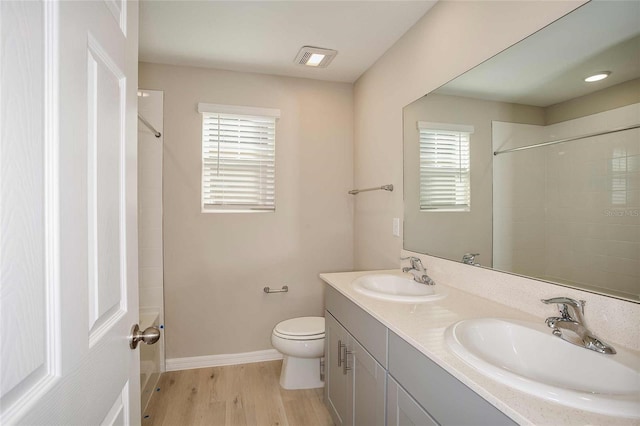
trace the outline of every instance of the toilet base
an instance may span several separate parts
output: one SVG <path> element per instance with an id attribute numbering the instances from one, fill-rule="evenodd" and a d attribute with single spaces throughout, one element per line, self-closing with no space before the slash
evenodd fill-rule
<path id="1" fill-rule="evenodd" d="M 299 358 L 284 355 L 284 357 L 280 379 L 280 386 L 285 389 L 291 390 L 298 389 L 303 389 L 320 388 L 324 386 L 324 382 L 320 380 L 320 358 Z"/>

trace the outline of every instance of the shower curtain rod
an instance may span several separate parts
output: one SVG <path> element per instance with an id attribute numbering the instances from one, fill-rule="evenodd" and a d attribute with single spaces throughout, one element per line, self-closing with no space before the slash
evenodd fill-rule
<path id="1" fill-rule="evenodd" d="M 138 118 L 148 129 L 152 131 L 152 132 L 156 138 L 160 138 L 161 137 L 161 133 L 154 128 L 145 118 L 138 113 Z"/>
<path id="2" fill-rule="evenodd" d="M 573 137 L 551 141 L 536 144 L 493 152 L 494 156 L 501 154 L 518 151 L 545 146 L 553 145 L 577 140 L 603 135 L 629 130 L 640 128 L 640 124 L 635 124 L 624 127 L 607 131 L 601 131 Z"/>

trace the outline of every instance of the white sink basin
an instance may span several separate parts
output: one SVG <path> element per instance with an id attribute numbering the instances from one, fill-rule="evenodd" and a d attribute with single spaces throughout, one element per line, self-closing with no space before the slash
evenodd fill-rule
<path id="1" fill-rule="evenodd" d="M 623 417 L 640 418 L 640 356 L 616 347 L 618 354 L 606 355 L 571 344 L 551 334 L 551 330 L 543 324 L 487 318 L 461 321 L 448 328 L 445 333 L 446 341 L 455 354 L 482 373 L 502 383 L 520 390 L 557 403 L 592 412 Z"/>
<path id="2" fill-rule="evenodd" d="M 392 274 L 370 274 L 358 278 L 351 283 L 355 291 L 370 297 L 390 301 L 410 303 L 419 303 L 437 300 L 444 298 L 446 294 L 442 286 L 434 285 L 427 285 L 416 282 L 409 274 L 398 275 Z"/>

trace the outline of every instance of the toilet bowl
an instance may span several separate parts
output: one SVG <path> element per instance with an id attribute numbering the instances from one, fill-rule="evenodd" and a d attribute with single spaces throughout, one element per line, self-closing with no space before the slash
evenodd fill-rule
<path id="1" fill-rule="evenodd" d="M 284 355 L 280 381 L 281 387 L 285 389 L 306 389 L 323 387 L 324 383 L 320 377 L 320 360 L 324 353 L 325 325 L 323 317 L 300 317 L 282 321 L 275 326 L 272 332 L 271 341 L 274 348 Z"/>

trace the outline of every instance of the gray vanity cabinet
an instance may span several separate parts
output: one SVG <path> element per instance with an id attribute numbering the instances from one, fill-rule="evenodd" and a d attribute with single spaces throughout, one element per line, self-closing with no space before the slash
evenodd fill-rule
<path id="1" fill-rule="evenodd" d="M 426 411 L 391 377 L 389 376 L 387 380 L 387 426 L 439 426 Z"/>
<path id="2" fill-rule="evenodd" d="M 388 330 L 383 324 L 328 285 L 326 289 L 325 358 L 325 400 L 336 426 L 385 426 L 385 420 L 387 345 Z"/>
<path id="3" fill-rule="evenodd" d="M 361 425 L 374 426 L 385 426 L 385 415 L 386 383 L 387 372 L 356 340 L 352 338 L 351 343 L 350 355 L 347 359 L 352 377 L 349 380 L 348 386 L 349 386 L 348 394 L 352 396 L 353 418 L 353 425 L 357 426 Z"/>
<path id="4" fill-rule="evenodd" d="M 389 373 L 429 414 L 438 424 L 445 425 L 493 426 L 504 425 L 518 425 L 516 423 L 461 382 L 404 340 L 391 331 L 389 337 Z"/>
<path id="5" fill-rule="evenodd" d="M 347 384 L 348 377 L 344 372 L 342 360 L 344 348 L 348 340 L 348 333 L 328 312 L 325 316 L 325 400 L 333 420 L 336 426 L 345 426 L 352 423 L 348 420 L 349 415 L 348 411 Z"/>
<path id="6" fill-rule="evenodd" d="M 399 336 L 387 329 L 384 325 L 332 287 L 326 286 L 325 339 L 325 400 L 336 426 L 385 426 L 416 425 L 465 425 L 482 426 L 517 425 L 511 419 Z"/>
<path id="7" fill-rule="evenodd" d="M 327 344 L 325 351 L 325 364 L 327 368 L 325 378 L 325 396 L 330 413 L 336 426 L 352 426 L 356 425 L 379 426 L 385 426 L 385 401 L 386 371 L 327 310 L 325 318 L 325 336 Z"/>

